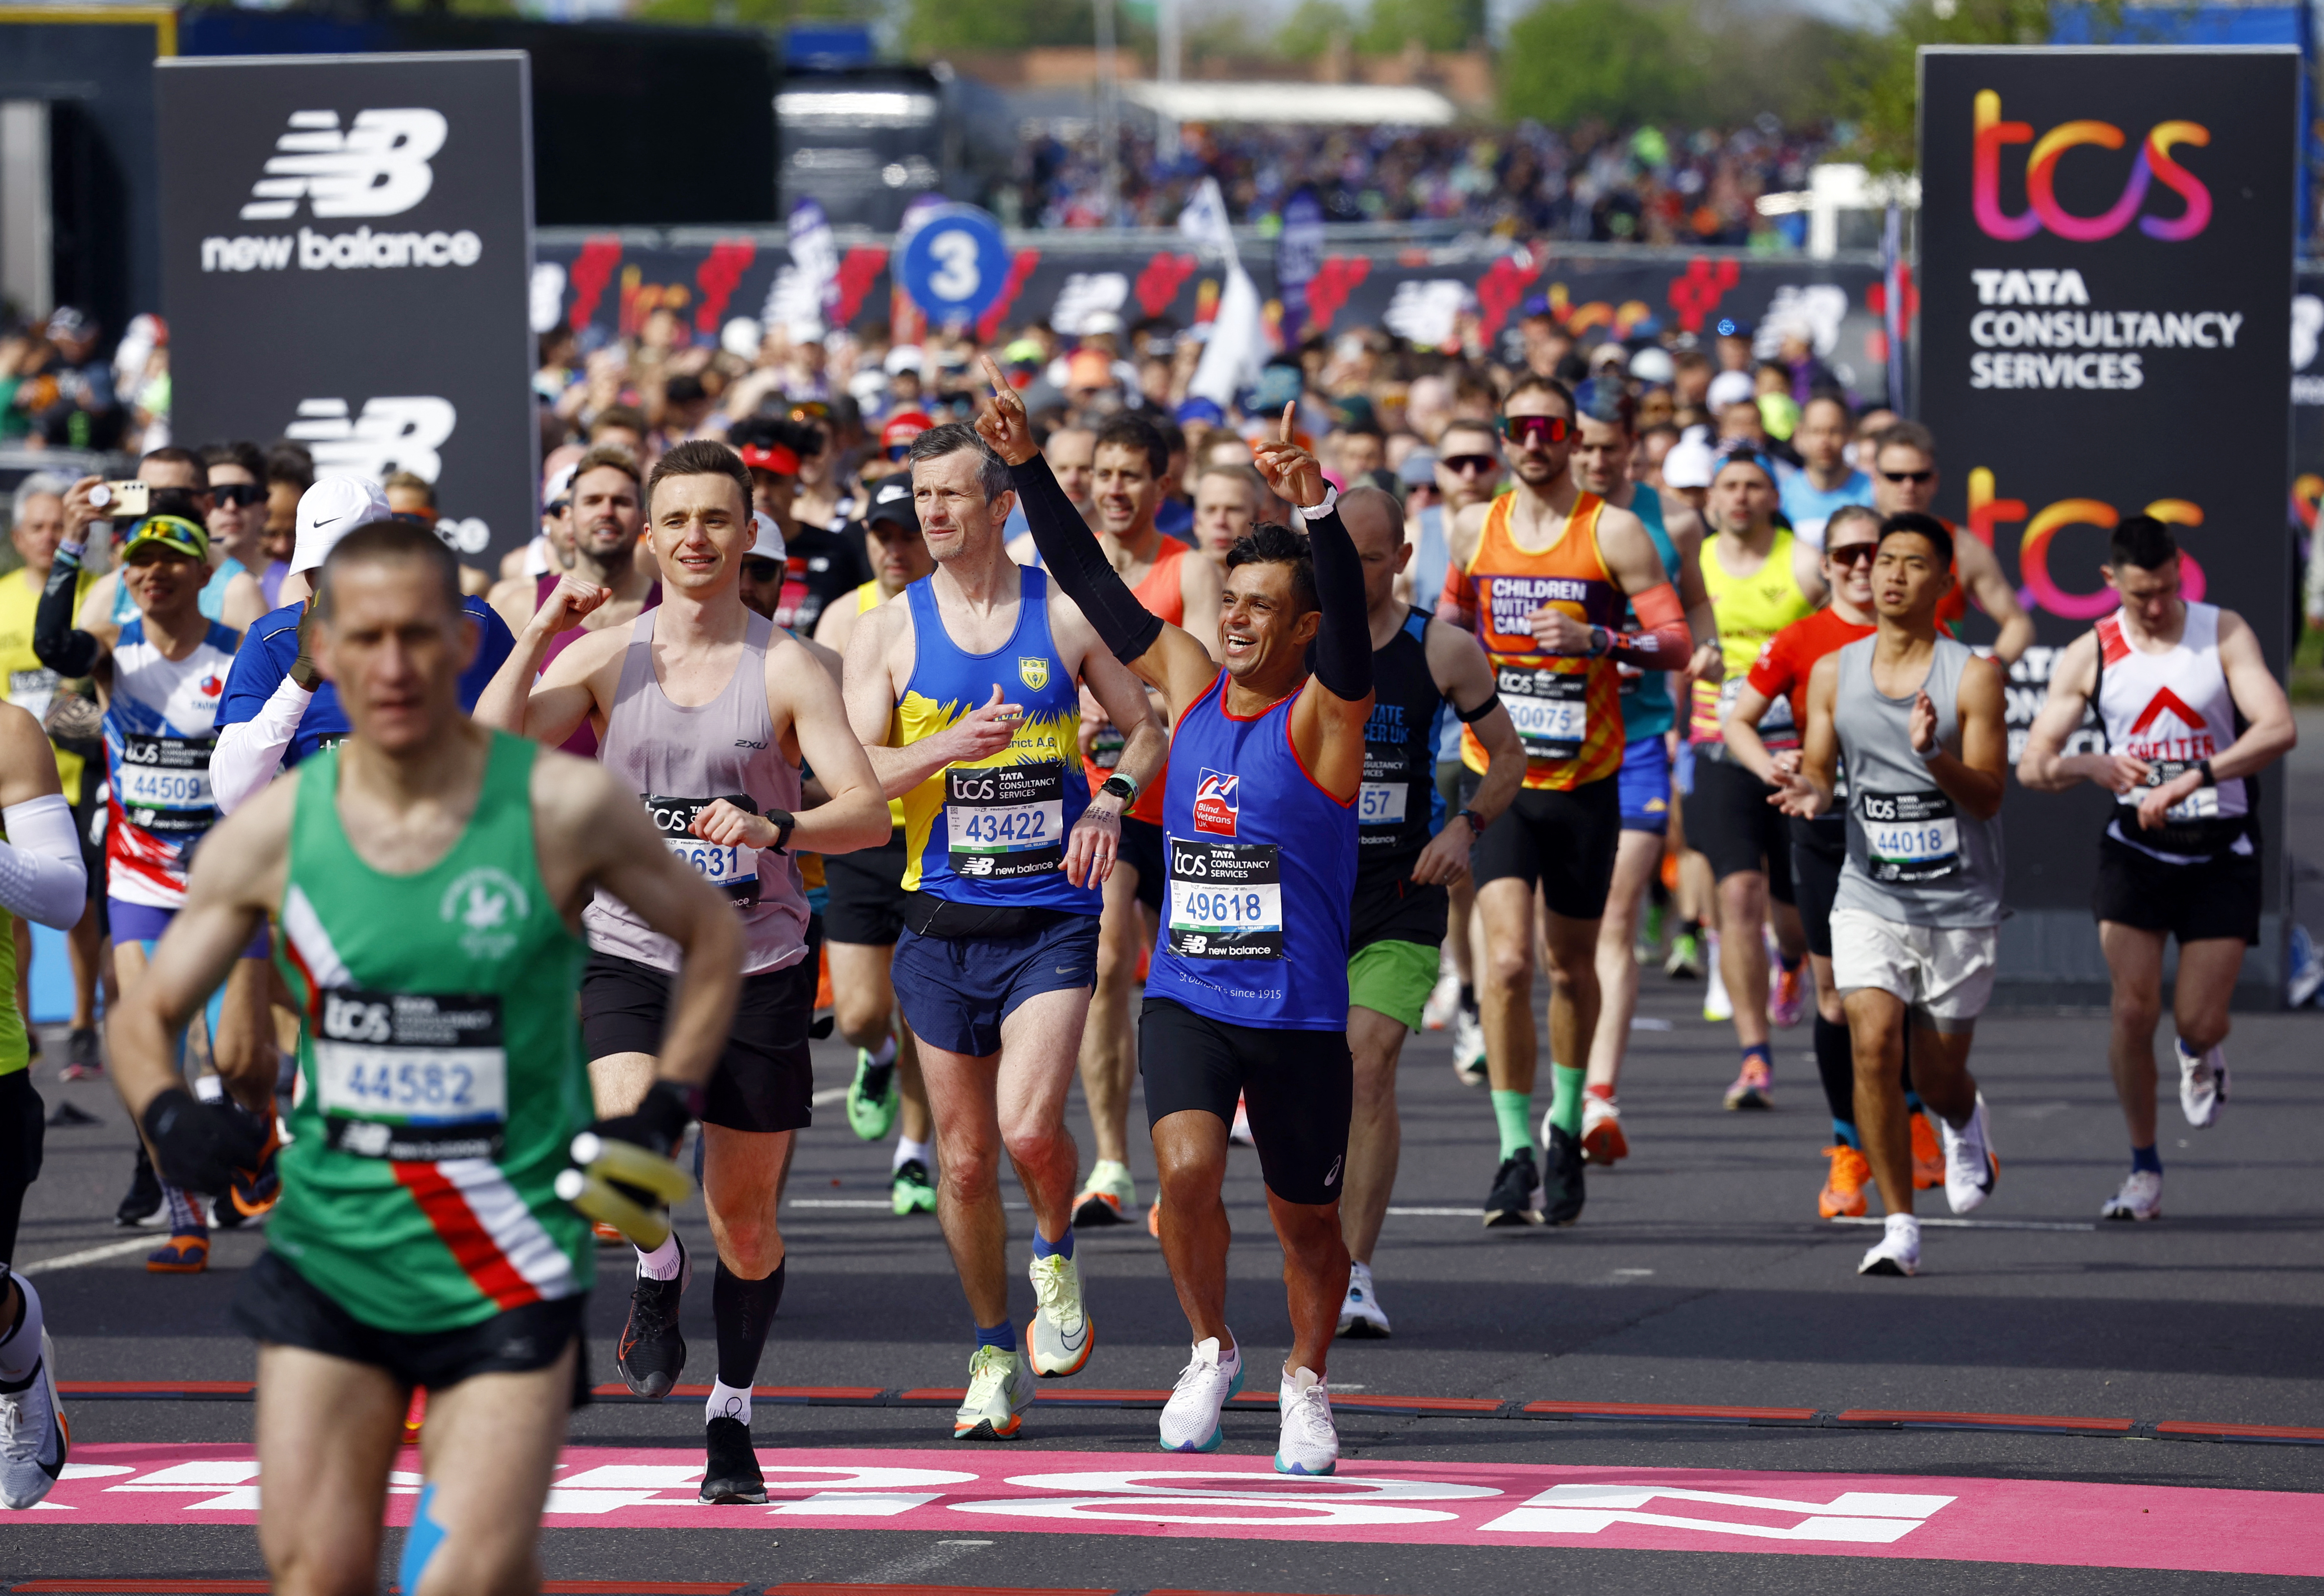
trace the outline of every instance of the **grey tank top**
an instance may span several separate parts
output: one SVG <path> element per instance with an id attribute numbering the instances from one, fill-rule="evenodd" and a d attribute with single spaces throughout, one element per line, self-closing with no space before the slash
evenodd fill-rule
<path id="1" fill-rule="evenodd" d="M 659 607 L 635 620 L 599 755 L 614 778 L 637 792 L 669 847 L 734 902 L 744 931 L 743 973 L 750 975 L 788 966 L 803 958 L 808 910 L 797 863 L 788 854 L 711 844 L 690 835 L 695 814 L 719 798 L 759 814 L 776 808 L 796 813 L 802 798 L 799 770 L 784 761 L 769 713 L 765 687 L 766 658 L 774 628 L 762 615 L 749 614 L 742 656 L 732 678 L 713 701 L 694 707 L 676 705 L 664 693 L 654 673 L 652 646 Z M 674 973 L 678 964 L 677 944 L 650 929 L 625 905 L 600 890 L 583 915 L 591 948 Z"/>
<path id="2" fill-rule="evenodd" d="M 1877 633 L 1840 650 L 1834 724 L 1853 795 L 1849 798 L 1847 857 L 1834 906 L 1859 909 L 1892 921 L 1936 927 L 1987 927 L 2000 923 L 2004 867 L 2001 819 L 1980 820 L 1961 810 L 1941 790 L 1910 743 L 1911 696 L 1894 699 L 1877 691 L 1871 674 Z M 1941 743 L 1956 757 L 1960 755 L 1959 685 L 1970 649 L 1941 635 L 1923 687 L 1935 708 Z"/>

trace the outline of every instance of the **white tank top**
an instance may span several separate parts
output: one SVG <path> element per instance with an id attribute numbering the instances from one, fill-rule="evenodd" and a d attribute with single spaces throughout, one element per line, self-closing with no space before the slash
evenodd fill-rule
<path id="1" fill-rule="evenodd" d="M 2094 700 L 2107 751 L 2128 753 L 2151 766 L 2149 786 L 2160 785 L 2227 748 L 2236 738 L 2236 713 L 2218 652 L 2219 608 L 2209 604 L 2189 602 L 2179 643 L 2161 653 L 2141 651 L 2125 634 L 2118 611 L 2096 623 L 2099 656 Z M 2231 778 L 2199 790 L 2167 812 L 2165 826 L 2145 831 L 2137 825 L 2135 799 L 2117 800 L 2107 835 L 2168 862 L 2200 863 L 2225 850 L 2249 853 L 2252 806 L 2248 779 Z"/>

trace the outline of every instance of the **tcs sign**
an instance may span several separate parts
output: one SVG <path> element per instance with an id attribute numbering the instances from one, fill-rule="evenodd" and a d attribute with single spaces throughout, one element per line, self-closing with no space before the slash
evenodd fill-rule
<path id="1" fill-rule="evenodd" d="M 2090 591 L 2070 592 L 2060 586 L 2049 567 L 2050 549 L 2058 533 L 2071 526 L 2088 526 L 2109 533 L 2121 521 L 2121 512 L 2105 502 L 2073 497 L 2051 503 L 2029 517 L 2025 502 L 1996 496 L 1994 472 L 1983 466 L 1970 471 L 1968 482 L 1968 529 L 1991 547 L 1999 523 L 2024 522 L 2018 559 L 2021 582 L 2020 601 L 2030 610 L 2041 610 L 2069 620 L 2091 620 L 2115 610 L 2120 602 L 2117 595 L 2101 583 Z M 2199 527 L 2204 519 L 2200 506 L 2190 501 L 2164 499 L 2144 505 L 2144 512 L 2173 526 Z M 2190 602 L 2202 599 L 2206 577 L 2196 559 L 2181 549 L 2182 595 Z"/>
<path id="2" fill-rule="evenodd" d="M 1975 94 L 1972 213 L 1980 230 L 1996 240 L 2018 241 L 2044 230 L 2069 241 L 2088 243 L 2114 237 L 2135 217 L 2143 233 L 2164 242 L 2184 241 L 2200 234 L 2210 221 L 2213 200 L 2204 183 L 2172 159 L 2170 152 L 2178 145 L 2208 146 L 2211 134 L 2202 124 L 2170 120 L 2154 125 L 2141 142 L 2118 199 L 2101 215 L 2084 217 L 2067 212 L 2055 196 L 2057 165 L 2068 151 L 2085 145 L 2116 151 L 2126 143 L 2123 131 L 2111 123 L 2083 119 L 2061 123 L 2035 140 L 2030 123 L 2004 121 L 1999 93 L 1989 89 Z M 2024 178 L 2028 208 L 2015 217 L 2005 214 L 2001 199 L 2001 167 L 2005 145 L 2032 143 Z M 2177 217 L 2139 214 L 2153 183 L 2158 180 L 2179 196 L 2182 208 Z"/>

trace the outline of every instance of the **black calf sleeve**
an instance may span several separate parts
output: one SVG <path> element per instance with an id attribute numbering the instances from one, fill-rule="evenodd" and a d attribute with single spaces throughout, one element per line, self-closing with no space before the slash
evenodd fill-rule
<path id="1" fill-rule="evenodd" d="M 783 1293 L 787 1260 L 761 1280 L 747 1280 L 732 1274 L 722 1260 L 716 1267 L 713 1287 L 713 1304 L 717 1345 L 717 1379 L 726 1386 L 747 1389 L 754 1384 L 761 1356 Z"/>

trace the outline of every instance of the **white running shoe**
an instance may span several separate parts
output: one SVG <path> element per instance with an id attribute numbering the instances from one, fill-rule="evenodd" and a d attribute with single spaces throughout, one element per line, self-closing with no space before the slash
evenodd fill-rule
<path id="1" fill-rule="evenodd" d="M 1336 1334 L 1343 1338 L 1368 1339 L 1388 1339 L 1391 1334 L 1389 1322 L 1378 1303 L 1371 1270 L 1366 1263 L 1351 1261 L 1349 1281 L 1339 1318 Z"/>
<path id="2" fill-rule="evenodd" d="M 1230 1130 L 1231 1142 L 1255 1149 L 1255 1139 L 1248 1115 L 1247 1104 L 1243 1098 L 1239 1096 Z"/>
<path id="3" fill-rule="evenodd" d="M 1451 1023 L 1459 1005 L 1460 982 L 1456 973 L 1448 967 L 1441 974 L 1424 1004 L 1422 1028 L 1426 1030 L 1436 1031 L 1445 1029 Z"/>
<path id="4" fill-rule="evenodd" d="M 1278 1398 L 1281 1421 L 1280 1437 L 1274 1464 L 1277 1473 L 1309 1476 L 1331 1475 L 1335 1471 L 1338 1452 L 1336 1431 L 1331 1413 L 1327 1385 L 1305 1366 L 1285 1374 Z"/>
<path id="5" fill-rule="evenodd" d="M 1858 1267 L 1858 1274 L 1910 1277 L 1916 1274 L 1921 1253 L 1918 1219 L 1908 1213 L 1887 1214 L 1883 1239 L 1868 1250 Z"/>
<path id="6" fill-rule="evenodd" d="M 1945 1157 L 1945 1188 L 1949 1205 L 1955 1214 L 1967 1213 L 1980 1205 L 1991 1193 L 1997 1178 L 1997 1161 L 1991 1149 L 1987 1108 L 1980 1091 L 1969 1121 L 1957 1130 L 1938 1116 L 1938 1126 Z"/>
<path id="7" fill-rule="evenodd" d="M 2126 1178 L 2116 1195 L 2103 1204 L 2100 1213 L 2101 1219 L 2112 1221 L 2152 1222 L 2160 1218 L 2163 1178 L 2158 1172 L 2134 1169 Z"/>
<path id="8" fill-rule="evenodd" d="M 1462 1084 L 1473 1086 L 1487 1086 L 1489 1079 L 1486 1066 L 1486 1046 L 1480 1016 L 1463 1009 L 1457 1010 L 1453 1025 L 1452 1066 Z"/>
<path id="9" fill-rule="evenodd" d="M 2180 1094 L 2183 1115 L 2190 1127 L 2206 1128 L 2215 1123 L 2228 1095 L 2228 1075 L 2222 1046 L 2215 1046 L 2199 1057 L 2190 1053 L 2183 1041 L 2174 1038 L 2174 1049 L 2180 1068 Z"/>
<path id="10" fill-rule="evenodd" d="M 1093 1326 L 1083 1304 L 1081 1284 L 1074 1259 L 1061 1254 L 1033 1258 L 1029 1271 L 1038 1305 L 1027 1329 L 1028 1353 L 1032 1371 L 1042 1378 L 1065 1378 L 1077 1373 L 1086 1363 L 1093 1345 Z"/>
<path id="11" fill-rule="evenodd" d="M 1036 1382 L 1021 1354 L 990 1346 L 979 1346 L 973 1358 L 971 1381 L 954 1417 L 954 1439 L 1010 1440 L 1019 1435 L 1022 1413 L 1033 1404 Z"/>
<path id="12" fill-rule="evenodd" d="M 1210 1453 L 1222 1443 L 1221 1415 L 1224 1404 L 1243 1389 L 1246 1370 L 1238 1348 L 1222 1355 L 1217 1337 L 1211 1337 L 1193 1345 L 1191 1361 L 1182 1370 L 1160 1416 L 1158 1435 L 1160 1450 L 1177 1453 Z"/>
<path id="13" fill-rule="evenodd" d="M 1721 970 L 1719 935 L 1714 932 L 1706 936 L 1707 985 L 1702 1014 L 1707 1022 L 1730 1020 L 1735 1013 L 1732 1000 L 1724 984 Z"/>
<path id="14" fill-rule="evenodd" d="M 27 1510 L 43 1500 L 64 1469 L 69 1452 L 69 1438 L 56 1387 L 53 1346 L 45 1330 L 42 1331 L 41 1361 L 28 1386 L 22 1391 L 0 1394 L 0 1508 Z"/>

